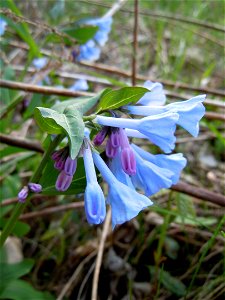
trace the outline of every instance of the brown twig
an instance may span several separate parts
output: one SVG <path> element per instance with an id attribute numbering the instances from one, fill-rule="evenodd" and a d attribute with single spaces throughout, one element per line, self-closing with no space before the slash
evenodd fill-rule
<path id="1" fill-rule="evenodd" d="M 222 195 L 208 190 L 204 188 L 195 187 L 195 186 L 188 184 L 184 182 L 180 182 L 177 184 L 172 186 L 171 189 L 176 191 L 184 193 L 200 199 L 208 201 L 218 205 L 223 206 L 225 207 L 225 196 Z"/>
<path id="2" fill-rule="evenodd" d="M 85 75 L 87 74 L 73 73 L 67 72 L 59 70 L 54 73 L 61 78 L 71 79 L 72 80 L 81 79 L 85 79 L 88 81 L 95 83 L 99 83 L 105 85 L 114 86 L 114 84 L 106 79 L 102 78 L 96 78 L 95 76 Z M 225 109 L 225 102 L 219 100 L 213 99 L 208 99 L 208 96 L 207 99 L 203 101 L 205 105 L 215 106 L 216 107 Z M 165 90 L 166 95 L 169 97 L 173 98 L 177 98 L 178 100 L 182 99 L 187 100 L 185 99 L 189 99 L 194 96 L 192 95 L 176 93 L 171 91 Z M 12 68 L 16 71 L 23 71 L 24 67 L 20 65 L 11 65 Z M 36 72 L 35 68 L 29 67 L 26 72 L 34 73 Z"/>
<path id="3" fill-rule="evenodd" d="M 159 78 L 153 78 L 148 76 L 140 75 L 142 74 L 137 74 L 135 79 L 142 81 L 150 80 L 154 81 L 158 81 L 165 85 L 166 86 L 170 86 L 178 89 L 178 88 L 191 91 L 202 92 L 208 94 L 217 95 L 223 97 L 225 96 L 225 92 L 221 90 L 203 87 L 197 87 L 187 84 L 180 82 L 174 82 L 172 81 Z M 79 65 L 86 67 L 92 68 L 96 70 L 103 71 L 107 73 L 118 75 L 125 78 L 131 78 L 132 74 L 131 72 L 126 71 L 122 70 L 119 68 L 104 64 L 98 63 L 84 62 L 80 62 Z M 72 63 L 69 59 L 63 58 L 57 55 L 57 54 L 45 49 L 42 49 L 40 52 L 45 55 L 60 60 L 58 61 L 68 62 Z M 14 47 L 18 47 L 23 49 L 27 51 L 30 48 L 24 43 L 20 43 L 13 41 L 12 41 L 8 43 Z"/>
<path id="4" fill-rule="evenodd" d="M 12 198 L 11 198 L 3 200 L 0 204 L 0 206 L 5 206 L 17 203 L 18 202 L 18 198 L 16 197 Z M 36 199 L 40 200 L 38 199 L 42 200 L 40 199 L 52 198 L 54 197 L 55 199 L 55 196 L 44 195 L 38 194 L 36 194 L 32 196 L 31 199 L 32 200 L 38 200 Z"/>
<path id="5" fill-rule="evenodd" d="M 71 203 L 70 204 L 60 205 L 52 207 L 47 208 L 40 211 L 36 211 L 23 214 L 20 217 L 21 220 L 32 219 L 38 217 L 46 216 L 47 215 L 56 213 L 68 210 L 70 210 L 78 208 L 82 208 L 84 207 L 84 203 L 82 200 L 81 202 L 77 202 Z"/>
<path id="6" fill-rule="evenodd" d="M 93 96 L 96 94 L 86 92 L 76 91 L 71 91 L 67 89 L 62 89 L 50 87 L 42 86 L 35 85 L 18 82 L 6 80 L 0 80 L 0 86 L 6 88 L 12 89 L 21 90 L 29 92 L 38 93 L 49 95 L 56 95 L 73 97 L 84 96 Z"/>
<path id="7" fill-rule="evenodd" d="M 133 46 L 132 63 L 132 85 L 135 86 L 136 84 L 136 79 L 137 67 L 137 63 L 138 45 L 138 11 L 139 9 L 138 4 L 138 0 L 134 0 L 134 12 L 135 10 L 134 19 L 133 36 Z"/>
<path id="8" fill-rule="evenodd" d="M 217 95 L 223 97 L 225 96 L 225 92 L 221 90 L 203 87 L 197 87 L 187 84 L 180 82 L 174 82 L 169 80 L 165 80 L 160 78 L 152 78 L 148 76 L 137 74 L 136 79 L 138 80 L 145 81 L 147 80 L 158 81 L 165 85 L 165 86 L 169 86 L 179 89 L 177 88 L 188 90 L 199 92 L 204 92 L 202 93 Z M 107 73 L 115 74 L 126 78 L 131 78 L 132 74 L 131 72 L 122 70 L 116 67 L 113 67 L 108 65 L 97 63 L 83 62 L 78 64 L 80 64 L 80 65 L 92 68 L 103 71 Z"/>
<path id="9" fill-rule="evenodd" d="M 35 141 L 33 141 L 26 139 L 18 138 L 16 137 L 3 134 L 0 134 L 0 142 L 5 144 L 21 148 L 31 150 L 38 152 L 43 153 L 44 151 L 39 143 Z"/>
<path id="10" fill-rule="evenodd" d="M 67 89 L 62 89 L 50 87 L 47 87 L 35 85 L 25 83 L 17 82 L 6 80 L 0 80 L 0 87 L 11 88 L 9 89 L 25 90 L 23 91 L 38 93 L 52 95 L 58 95 L 71 97 L 84 96 L 91 96 L 89 97 L 96 95 L 95 93 L 83 92 L 75 91 L 71 91 Z M 211 119 L 220 120 L 224 120 L 225 118 L 223 114 L 215 113 L 206 113 L 205 116 L 206 118 Z"/>
<path id="11" fill-rule="evenodd" d="M 110 225 L 111 217 L 111 211 L 109 208 L 104 224 L 102 234 L 97 254 L 95 269 L 94 274 L 92 287 L 92 291 L 91 300 L 97 300 L 98 285 L 100 269 L 103 255 L 105 242 L 107 237 Z"/>

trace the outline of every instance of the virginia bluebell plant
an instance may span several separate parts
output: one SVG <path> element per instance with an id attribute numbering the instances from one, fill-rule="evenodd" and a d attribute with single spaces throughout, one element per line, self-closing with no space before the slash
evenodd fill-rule
<path id="1" fill-rule="evenodd" d="M 79 46 L 79 50 L 75 49 L 72 52 L 73 59 L 76 61 L 84 61 L 82 60 L 91 61 L 95 61 L 99 59 L 101 52 L 101 47 L 103 47 L 106 43 L 108 39 L 108 36 L 111 30 L 112 20 L 111 16 L 107 18 L 105 17 L 101 17 L 103 18 L 90 19 L 81 21 L 80 23 L 88 25 L 98 26 L 98 30 L 92 39 L 88 40 L 85 44 Z"/>
<path id="2" fill-rule="evenodd" d="M 149 197 L 164 188 L 169 188 L 179 181 L 180 174 L 187 162 L 182 153 L 170 154 L 174 148 L 176 139 L 175 134 L 177 125 L 181 126 L 194 136 L 198 136 L 199 128 L 199 121 L 203 117 L 205 109 L 202 103 L 205 99 L 205 95 L 196 96 L 188 100 L 165 105 L 166 99 L 162 84 L 148 81 L 143 85 L 150 90 L 134 105 L 126 105 L 115 110 L 111 110 L 105 115 L 96 115 L 92 121 L 100 129 L 94 138 L 90 140 L 90 130 L 85 128 L 83 136 L 83 142 L 76 158 L 71 159 L 69 145 L 51 154 L 54 161 L 54 166 L 59 172 L 55 185 L 56 190 L 63 192 L 70 188 L 77 166 L 77 158 L 83 156 L 86 178 L 86 188 L 84 194 L 85 209 L 87 220 L 90 224 L 99 224 L 104 221 L 106 213 L 106 204 L 110 205 L 112 210 L 112 228 L 137 216 L 140 211 L 153 204 Z M 129 141 L 129 137 L 135 137 L 147 139 L 167 154 L 159 154 L 155 155 L 146 151 Z M 108 186 L 108 194 L 106 200 L 97 179 L 94 165 L 96 166 Z M 21 202 L 25 200 L 29 192 L 39 192 L 39 189 L 29 186 L 22 189 L 18 196 Z M 99 152 L 105 152 L 106 159 L 102 158 Z M 141 118 L 134 118 L 135 115 L 141 115 Z"/>

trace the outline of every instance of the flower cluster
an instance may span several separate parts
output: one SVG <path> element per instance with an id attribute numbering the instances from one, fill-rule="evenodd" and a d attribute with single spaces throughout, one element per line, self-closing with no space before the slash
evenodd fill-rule
<path id="1" fill-rule="evenodd" d="M 108 39 L 108 36 L 111 30 L 112 21 L 111 17 L 104 17 L 100 18 L 85 20 L 81 23 L 88 25 L 98 26 L 98 30 L 94 36 L 93 39 L 89 40 L 84 44 L 79 46 L 79 51 L 75 50 L 72 51 L 72 55 L 74 60 L 76 61 L 80 61 L 84 60 L 89 61 L 94 61 L 99 59 L 101 53 L 101 49 L 100 47 L 104 46 Z"/>
<path id="2" fill-rule="evenodd" d="M 135 105 L 128 105 L 121 107 L 120 111 L 132 115 L 128 118 L 124 118 L 115 111 L 110 111 L 112 116 L 97 115 L 93 121 L 100 125 L 101 129 L 91 142 L 89 129 L 85 127 L 83 142 L 78 156 L 83 156 L 86 178 L 86 187 L 84 195 L 85 209 L 87 220 L 90 224 L 99 224 L 104 221 L 106 213 L 106 203 L 112 207 L 112 228 L 137 216 L 140 211 L 153 204 L 149 197 L 164 188 L 168 188 L 177 183 L 182 170 L 186 165 L 186 160 L 181 153 L 170 154 L 174 148 L 176 139 L 175 134 L 177 125 L 181 126 L 194 136 L 198 136 L 199 128 L 199 121 L 203 117 L 205 109 L 202 103 L 205 99 L 205 95 L 196 96 L 188 100 L 164 105 L 166 100 L 162 84 L 148 81 L 144 84 L 150 91 L 143 96 Z M 52 155 L 54 166 L 60 172 L 55 185 L 56 189 L 61 192 L 65 192 L 70 186 L 77 167 L 77 158 L 72 159 L 69 154 L 69 147 L 67 146 L 59 150 L 56 150 Z M 165 154 L 159 154 L 155 155 L 146 151 L 129 141 L 129 137 L 135 137 L 147 139 L 161 149 Z M 97 179 L 95 165 L 108 185 L 108 192 L 106 200 Z M 20 201 L 24 201 L 27 196 L 29 189 L 33 191 L 29 185 L 18 194 Z M 95 148 L 102 145 L 106 146 L 104 147 L 106 159 L 102 158 Z M 143 118 L 130 118 L 140 114 Z"/>

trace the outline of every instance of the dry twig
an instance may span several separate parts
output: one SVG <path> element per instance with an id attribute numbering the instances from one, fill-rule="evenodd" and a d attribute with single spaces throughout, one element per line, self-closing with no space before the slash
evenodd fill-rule
<path id="1" fill-rule="evenodd" d="M 98 285 L 100 269 L 103 255 L 105 242 L 107 237 L 110 225 L 111 217 L 111 209 L 109 209 L 104 223 L 102 234 L 97 254 L 95 269 L 94 273 L 92 289 L 92 293 L 91 300 L 97 300 Z"/>

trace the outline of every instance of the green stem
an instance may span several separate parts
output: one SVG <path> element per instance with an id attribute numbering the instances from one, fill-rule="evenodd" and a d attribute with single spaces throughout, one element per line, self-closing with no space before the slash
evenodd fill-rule
<path id="1" fill-rule="evenodd" d="M 0 239 L 0 247 L 2 247 L 7 238 L 11 233 L 12 232 L 17 221 L 20 215 L 23 211 L 30 201 L 30 197 L 28 197 L 25 203 L 18 202 L 9 220 L 5 226 L 1 234 Z M 43 157 L 42 160 L 37 169 L 33 175 L 30 180 L 30 182 L 34 182 L 37 183 L 40 179 L 43 171 L 48 161 L 50 155 L 62 139 L 62 135 L 58 135 L 50 144 Z"/>
<path id="2" fill-rule="evenodd" d="M 0 114 L 0 118 L 3 118 L 4 117 L 18 105 L 24 98 L 23 96 L 19 95 L 18 97 L 18 94 L 14 100 L 13 98 L 13 102 L 12 100 L 9 105 L 1 109 Z"/>

